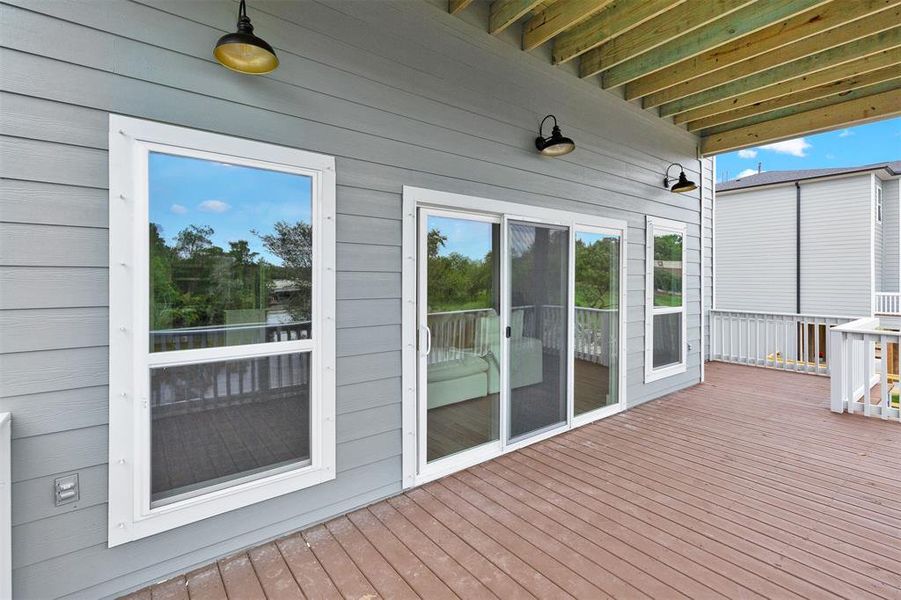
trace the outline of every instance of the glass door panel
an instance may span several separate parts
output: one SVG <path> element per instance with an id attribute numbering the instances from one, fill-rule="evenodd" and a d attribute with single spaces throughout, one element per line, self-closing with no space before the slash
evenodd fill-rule
<path id="1" fill-rule="evenodd" d="M 500 222 L 481 218 L 429 213 L 424 211 L 420 218 L 425 219 L 425 243 L 419 246 L 426 255 L 426 308 L 424 316 L 427 340 L 425 344 L 426 460 L 430 462 L 499 439 L 500 344 Z"/>
<path id="2" fill-rule="evenodd" d="M 532 223 L 510 221 L 507 234 L 510 272 L 510 308 L 507 332 L 508 342 L 509 438 L 514 441 L 564 423 L 567 419 L 568 258 L 569 248 L 568 229 Z"/>
<path id="3" fill-rule="evenodd" d="M 575 235 L 574 362 L 574 415 L 579 415 L 618 403 L 620 292 L 620 265 L 621 239 L 619 234 L 584 231 L 577 231 Z"/>

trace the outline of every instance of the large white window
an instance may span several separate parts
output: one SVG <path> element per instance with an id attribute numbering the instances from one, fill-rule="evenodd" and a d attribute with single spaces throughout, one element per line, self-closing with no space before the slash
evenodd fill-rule
<path id="1" fill-rule="evenodd" d="M 686 310 L 684 277 L 686 268 L 685 246 L 686 226 L 682 223 L 649 216 L 646 221 L 647 247 L 645 366 L 645 380 L 649 382 L 686 371 Z"/>
<path id="2" fill-rule="evenodd" d="M 114 546 L 335 478 L 335 174 L 333 157 L 172 126 L 111 115 L 109 140 L 110 204 L 110 279 L 109 546 Z"/>

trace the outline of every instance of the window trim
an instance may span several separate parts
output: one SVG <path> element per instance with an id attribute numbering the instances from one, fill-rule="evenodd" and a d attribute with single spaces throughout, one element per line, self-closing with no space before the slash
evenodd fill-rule
<path id="1" fill-rule="evenodd" d="M 884 205 L 882 190 L 882 186 L 877 184 L 875 190 L 875 217 L 877 225 L 883 222 L 884 213 L 883 215 Z"/>
<path id="2" fill-rule="evenodd" d="M 335 469 L 335 158 L 280 146 L 111 114 L 109 120 L 109 355 L 109 472 L 108 545 L 112 547 L 333 479 Z M 312 273 L 313 339 L 151 353 L 149 347 L 148 155 L 155 151 L 310 176 L 312 181 L 313 266 Z M 148 391 L 151 367 L 193 364 L 298 352 L 311 353 L 310 436 L 311 464 L 286 470 L 275 469 L 273 474 L 201 494 L 150 508 L 150 439 Z"/>
<path id="3" fill-rule="evenodd" d="M 646 216 L 646 276 L 645 287 L 646 295 L 645 304 L 646 308 L 645 331 L 645 384 L 688 371 L 687 370 L 687 293 L 686 280 L 687 258 L 687 223 L 656 217 Z M 683 238 L 682 255 L 682 302 L 680 307 L 654 307 L 654 244 L 656 233 L 679 233 Z M 681 361 L 655 369 L 653 365 L 654 337 L 654 315 L 681 314 Z"/>

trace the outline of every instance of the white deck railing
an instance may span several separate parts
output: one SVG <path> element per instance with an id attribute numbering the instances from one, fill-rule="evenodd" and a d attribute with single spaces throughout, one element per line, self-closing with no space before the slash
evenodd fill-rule
<path id="1" fill-rule="evenodd" d="M 853 321 L 854 317 L 715 310 L 710 312 L 711 360 L 823 375 L 829 374 L 828 332 L 830 327 Z"/>
<path id="2" fill-rule="evenodd" d="M 879 318 L 863 318 L 833 328 L 830 334 L 830 351 L 833 356 L 831 379 L 831 409 L 836 412 L 862 413 L 867 416 L 901 420 L 897 393 L 893 394 L 898 382 L 898 369 L 896 364 L 901 333 L 896 330 L 882 329 Z"/>
<path id="3" fill-rule="evenodd" d="M 471 309 L 465 310 L 428 313 L 428 321 L 431 332 L 433 352 L 429 354 L 428 363 L 440 362 L 457 358 L 473 353 L 481 355 L 487 354 L 491 349 L 490 335 L 499 335 L 496 329 L 482 328 L 478 325 L 486 318 L 498 318 L 494 309 Z M 614 309 L 600 309 L 576 307 L 574 311 L 575 317 L 574 353 L 576 358 L 604 365 L 610 365 L 610 356 L 618 326 L 618 311 Z M 560 305 L 541 305 L 540 310 L 540 331 L 534 320 L 538 317 L 534 305 L 512 306 L 512 312 L 522 323 L 521 329 L 526 337 L 539 336 L 544 347 L 560 350 L 561 341 L 566 340 L 566 310 Z M 500 343 L 496 338 L 494 344 Z"/>
<path id="4" fill-rule="evenodd" d="M 12 598 L 11 577 L 12 551 L 11 530 L 11 416 L 9 412 L 0 413 L 0 598 Z"/>
<path id="5" fill-rule="evenodd" d="M 901 315 L 901 293 L 893 292 L 877 292 L 875 295 L 875 314 L 896 315 Z"/>

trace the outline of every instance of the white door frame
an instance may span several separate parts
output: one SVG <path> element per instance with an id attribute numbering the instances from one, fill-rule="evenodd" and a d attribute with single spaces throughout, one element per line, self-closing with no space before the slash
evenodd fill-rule
<path id="1" fill-rule="evenodd" d="M 553 209 L 408 186 L 403 187 L 402 279 L 402 369 L 403 485 L 404 489 L 422 484 L 563 432 L 622 411 L 626 405 L 625 374 L 627 370 L 625 349 L 626 327 L 625 323 L 627 226 L 625 221 Z M 487 443 L 440 460 L 430 465 L 426 463 L 421 423 L 425 418 L 425 404 L 419 401 L 418 392 L 421 361 L 425 360 L 418 347 L 418 323 L 425 308 L 420 306 L 420 282 L 425 275 L 425 265 L 418 264 L 417 257 L 424 239 L 417 224 L 417 212 L 421 208 L 428 214 L 479 218 L 479 214 L 494 222 L 501 222 L 500 245 L 506 258 L 507 227 L 509 220 L 566 226 L 569 230 L 569 284 L 567 353 L 569 368 L 567 387 L 567 420 L 558 427 L 512 443 L 507 442 L 507 368 L 501 368 L 500 419 L 500 441 Z M 620 235 L 620 253 L 618 403 L 574 418 L 574 386 L 572 360 L 574 337 L 574 241 L 576 231 L 597 231 Z M 500 261 L 502 287 L 506 290 L 502 293 L 500 331 L 506 331 L 509 308 L 509 270 L 506 259 Z M 508 340 L 502 335 L 500 364 L 506 365 Z"/>

